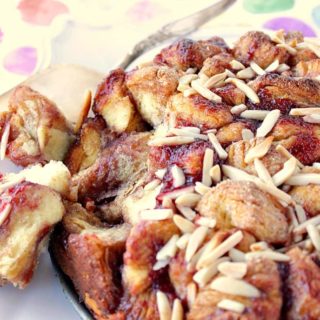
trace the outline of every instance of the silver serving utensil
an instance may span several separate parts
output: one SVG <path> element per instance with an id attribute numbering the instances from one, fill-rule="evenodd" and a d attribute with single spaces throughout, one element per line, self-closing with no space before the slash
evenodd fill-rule
<path id="1" fill-rule="evenodd" d="M 126 56 L 119 66 L 124 69 L 128 67 L 132 62 L 142 54 L 150 49 L 167 40 L 171 38 L 179 37 L 184 36 L 193 32 L 197 30 L 201 26 L 213 18 L 217 16 L 229 8 L 236 0 L 219 0 L 210 6 L 186 17 L 177 20 L 165 25 L 159 30 L 145 39 L 136 44 L 132 49 Z"/>

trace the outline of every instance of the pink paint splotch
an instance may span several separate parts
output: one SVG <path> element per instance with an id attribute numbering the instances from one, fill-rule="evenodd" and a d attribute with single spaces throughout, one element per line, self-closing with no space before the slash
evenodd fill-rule
<path id="1" fill-rule="evenodd" d="M 68 13 L 68 7 L 62 3 L 58 1 L 54 0 L 21 0 L 19 3 L 17 8 L 20 10 L 23 20 L 29 23 L 39 25 L 50 25 L 54 18 L 59 14 Z"/>
<path id="2" fill-rule="evenodd" d="M 37 49 L 33 47 L 25 47 L 20 47 L 8 53 L 5 57 L 3 61 L 3 66 L 7 71 L 21 75 L 30 75 L 35 70 L 37 63 Z"/>
<path id="3" fill-rule="evenodd" d="M 142 0 L 138 2 L 128 10 L 127 14 L 128 16 L 133 22 L 138 23 L 144 22 L 150 20 L 160 13 L 164 13 L 164 8 L 157 4 L 149 0 Z"/>

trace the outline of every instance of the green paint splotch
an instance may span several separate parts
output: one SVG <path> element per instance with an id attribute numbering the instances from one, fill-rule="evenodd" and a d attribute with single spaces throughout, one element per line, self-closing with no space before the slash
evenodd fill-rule
<path id="1" fill-rule="evenodd" d="M 291 9 L 294 5 L 294 0 L 244 0 L 243 4 L 245 9 L 246 10 L 252 13 L 267 13 L 281 11 L 287 10 Z"/>

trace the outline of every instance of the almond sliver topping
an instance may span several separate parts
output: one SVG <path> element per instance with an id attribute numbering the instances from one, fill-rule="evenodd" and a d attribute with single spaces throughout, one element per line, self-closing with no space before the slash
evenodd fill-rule
<path id="1" fill-rule="evenodd" d="M 209 139 L 213 146 L 213 147 L 217 153 L 220 159 L 225 160 L 228 156 L 227 152 L 223 149 L 220 143 L 214 133 L 208 133 L 208 135 Z"/>
<path id="2" fill-rule="evenodd" d="M 200 217 L 197 221 L 196 219 L 196 223 L 201 226 L 205 226 L 209 228 L 214 228 L 216 225 L 216 219 L 214 218 L 204 217 Z"/>
<path id="3" fill-rule="evenodd" d="M 173 179 L 173 187 L 176 188 L 177 188 L 184 185 L 185 183 L 185 176 L 182 169 L 177 166 L 178 165 L 173 165 L 171 169 L 171 171 Z"/>
<path id="4" fill-rule="evenodd" d="M 211 289 L 224 293 L 234 295 L 246 297 L 251 298 L 256 298 L 260 297 L 260 291 L 255 287 L 247 282 L 243 280 L 235 279 L 229 277 L 223 276 L 221 276 L 212 281 L 211 286 L 210 284 Z"/>
<path id="5" fill-rule="evenodd" d="M 273 175 L 272 179 L 275 186 L 278 186 L 282 184 L 288 180 L 294 173 L 297 167 L 297 162 L 295 158 L 293 157 L 292 157 L 284 163 L 283 168 L 274 175 Z"/>
<path id="6" fill-rule="evenodd" d="M 309 115 L 320 114 L 320 107 L 314 107 L 312 108 L 292 108 L 289 113 L 289 115 L 294 116 L 304 116 Z"/>
<path id="7" fill-rule="evenodd" d="M 302 234 L 306 232 L 306 227 L 310 224 L 311 224 L 316 226 L 320 224 L 320 216 L 316 216 L 312 218 L 311 218 L 304 222 L 300 224 L 300 225 L 293 229 L 293 232 L 296 234 Z"/>
<path id="8" fill-rule="evenodd" d="M 234 84 L 237 88 L 244 92 L 245 95 L 254 103 L 260 103 L 260 100 L 258 96 L 252 88 L 247 85 L 244 81 L 234 78 L 230 78 L 226 80 L 226 83 L 230 83 Z"/>
<path id="9" fill-rule="evenodd" d="M 271 111 L 267 114 L 259 128 L 258 128 L 256 133 L 256 137 L 264 137 L 272 130 L 274 126 L 277 122 L 280 116 L 280 110 L 276 109 Z"/>
<path id="10" fill-rule="evenodd" d="M 235 312 L 240 314 L 244 312 L 245 308 L 245 305 L 237 301 L 232 300 L 228 299 L 223 299 L 217 304 L 218 308 L 230 311 Z"/>
<path id="11" fill-rule="evenodd" d="M 294 48 L 285 43 L 282 43 L 278 44 L 275 46 L 285 48 L 290 54 L 295 55 L 297 52 L 298 51 Z"/>
<path id="12" fill-rule="evenodd" d="M 241 279 L 246 275 L 247 271 L 247 264 L 243 262 L 224 262 L 220 264 L 219 263 L 218 268 L 219 272 L 226 276 L 233 278 L 240 279 Z"/>
<path id="13" fill-rule="evenodd" d="M 160 169 L 155 172 L 155 176 L 161 180 L 163 179 L 166 173 L 167 169 L 165 167 L 164 169 Z"/>
<path id="14" fill-rule="evenodd" d="M 290 260 L 290 257 L 284 254 L 277 252 L 269 250 L 264 250 L 266 251 L 259 251 L 249 252 L 245 254 L 246 260 L 264 258 L 272 260 L 281 262 L 281 261 L 285 262 Z"/>
<path id="15" fill-rule="evenodd" d="M 273 181 L 272 178 L 269 173 L 267 169 L 264 165 L 262 161 L 256 158 L 255 160 L 254 158 L 254 166 L 259 178 L 264 182 L 268 184 L 269 184 L 273 185 Z"/>
<path id="16" fill-rule="evenodd" d="M 266 73 L 264 69 L 261 68 L 258 64 L 253 61 L 251 61 L 250 64 L 251 69 L 257 74 L 260 75 L 264 75 Z"/>
<path id="17" fill-rule="evenodd" d="M 278 69 L 277 67 L 276 71 L 281 73 L 282 72 L 289 70 L 290 68 L 287 64 L 283 63 L 284 64 L 279 64 Z"/>
<path id="18" fill-rule="evenodd" d="M 293 176 L 286 180 L 286 184 L 294 186 L 299 186 L 311 184 L 320 184 L 320 174 L 314 173 L 300 173 L 302 174 L 297 174 Z"/>
<path id="19" fill-rule="evenodd" d="M 148 144 L 150 146 L 171 146 L 178 145 L 189 144 L 195 141 L 195 139 L 194 137 L 184 136 L 174 136 L 172 137 L 163 137 L 155 138 L 149 141 Z"/>
<path id="20" fill-rule="evenodd" d="M 156 294 L 157 302 L 157 306 L 160 318 L 160 320 L 170 320 L 171 318 L 171 307 L 169 301 L 167 297 L 163 292 L 159 291 L 158 290 Z"/>
<path id="21" fill-rule="evenodd" d="M 241 79 L 252 79 L 256 75 L 254 71 L 250 68 L 252 67 L 248 67 L 244 69 L 239 71 L 240 72 L 237 72 L 236 76 Z"/>
<path id="22" fill-rule="evenodd" d="M 171 209 L 147 209 L 149 210 L 145 210 L 141 211 L 140 216 L 141 219 L 144 220 L 162 220 L 169 219 L 173 217 L 173 210 Z"/>
<path id="23" fill-rule="evenodd" d="M 183 76 L 179 79 L 179 84 L 186 85 L 190 84 L 191 82 L 192 81 L 197 79 L 198 77 L 198 75 L 194 74 L 187 74 Z"/>
<path id="24" fill-rule="evenodd" d="M 254 147 L 250 148 L 246 154 L 245 159 L 244 158 L 245 163 L 249 163 L 255 159 L 256 158 L 261 158 L 267 154 L 270 148 L 274 138 L 272 137 L 274 136 L 269 136 L 261 142 L 257 143 Z"/>
<path id="25" fill-rule="evenodd" d="M 187 193 L 192 193 L 194 190 L 194 186 L 187 186 L 189 187 L 180 188 L 163 194 L 158 197 L 159 200 L 163 200 L 163 198 L 168 197 L 166 198 L 174 199 L 178 198 L 178 197 Z"/>
<path id="26" fill-rule="evenodd" d="M 221 180 L 221 170 L 219 165 L 217 165 L 213 166 L 210 170 L 209 173 L 211 177 L 213 182 L 216 183 L 220 182 Z"/>
<path id="27" fill-rule="evenodd" d="M 296 204 L 295 206 L 295 210 L 297 217 L 298 220 L 300 224 L 306 221 L 307 219 L 306 213 L 304 209 L 301 205 Z"/>
<path id="28" fill-rule="evenodd" d="M 200 95 L 207 99 L 211 101 L 220 103 L 222 100 L 222 98 L 216 94 L 211 91 L 207 88 L 198 80 L 195 80 L 191 82 L 191 84 L 192 88 L 197 91 Z"/>
<path id="29" fill-rule="evenodd" d="M 184 311 L 180 300 L 179 299 L 175 299 L 173 305 L 172 312 L 172 316 L 170 320 L 183 320 L 184 318 Z"/>
<path id="30" fill-rule="evenodd" d="M 205 87 L 209 89 L 213 88 L 216 85 L 225 79 L 227 76 L 226 72 L 222 72 L 224 73 L 217 74 L 209 78 L 204 84 Z"/>
<path id="31" fill-rule="evenodd" d="M 195 189 L 196 192 L 202 195 L 206 194 L 207 192 L 211 190 L 211 188 L 207 186 L 200 182 L 196 182 Z"/>
<path id="32" fill-rule="evenodd" d="M 197 228 L 196 228 L 193 233 L 192 233 L 187 246 L 185 255 L 185 259 L 188 263 L 189 262 L 198 249 L 202 244 L 208 232 L 208 227 L 201 226 Z"/>
<path id="33" fill-rule="evenodd" d="M 179 236 L 177 235 L 173 235 L 170 239 L 158 252 L 156 256 L 156 259 L 159 260 L 163 260 L 174 257 L 176 253 L 177 249 L 176 243 L 179 238 Z"/>
<path id="34" fill-rule="evenodd" d="M 185 193 L 176 198 L 175 202 L 177 206 L 188 207 L 195 207 L 201 198 L 202 197 L 198 194 L 194 193 Z"/>
<path id="35" fill-rule="evenodd" d="M 224 257 L 217 260 L 212 264 L 209 266 L 202 269 L 198 271 L 194 274 L 193 279 L 199 286 L 201 288 L 205 286 L 218 272 L 218 265 L 222 263 L 223 262 L 229 261 L 228 257 Z"/>
<path id="36" fill-rule="evenodd" d="M 309 114 L 311 115 L 307 115 L 303 117 L 303 120 L 308 123 L 317 124 L 319 124 L 320 122 L 320 114 Z"/>
<path id="37" fill-rule="evenodd" d="M 231 249 L 237 245 L 243 238 L 243 233 L 239 230 L 233 234 L 215 248 L 209 252 L 200 257 L 200 258 L 196 266 L 198 270 L 209 265 L 229 251 Z"/>
<path id="38" fill-rule="evenodd" d="M 254 134 L 250 129 L 244 128 L 244 130 L 243 128 L 241 132 L 242 138 L 243 140 L 248 141 L 254 138 Z"/>
<path id="39" fill-rule="evenodd" d="M 236 60 L 232 60 L 230 63 L 232 69 L 235 70 L 241 70 L 245 69 L 245 66 L 240 62 Z"/>
<path id="40" fill-rule="evenodd" d="M 267 72 L 272 72 L 277 70 L 279 66 L 279 60 L 277 59 L 274 61 L 266 68 L 265 69 L 264 71 Z"/>
<path id="41" fill-rule="evenodd" d="M 195 283 L 192 282 L 188 284 L 187 289 L 187 299 L 189 308 L 190 310 L 196 298 L 197 292 L 197 288 Z"/>
<path id="42" fill-rule="evenodd" d="M 173 220 L 177 227 L 184 233 L 192 233 L 196 228 L 196 226 L 190 221 L 186 219 L 179 215 L 174 215 L 173 218 Z"/>
<path id="43" fill-rule="evenodd" d="M 243 262 L 247 259 L 245 259 L 245 254 L 241 251 L 237 249 L 233 248 L 229 251 L 229 257 L 230 257 L 232 261 L 237 262 Z"/>
<path id="44" fill-rule="evenodd" d="M 187 136 L 195 138 L 195 139 L 208 140 L 208 139 L 207 135 L 202 134 L 198 133 L 193 130 L 192 130 L 185 128 L 171 128 L 169 132 L 177 136 Z"/>
<path id="45" fill-rule="evenodd" d="M 184 97 L 188 97 L 192 95 L 197 94 L 197 91 L 192 88 L 188 88 L 190 89 L 187 89 L 183 91 L 183 95 Z"/>
<path id="46" fill-rule="evenodd" d="M 319 231 L 314 225 L 310 224 L 308 225 L 307 225 L 306 229 L 310 238 L 312 242 L 312 243 L 317 251 L 320 251 L 320 235 Z"/>
<path id="47" fill-rule="evenodd" d="M 243 118 L 257 120 L 261 121 L 264 120 L 264 119 L 270 111 L 262 110 L 248 110 L 244 111 L 239 115 Z"/>
<path id="48" fill-rule="evenodd" d="M 183 216 L 189 220 L 193 220 L 195 218 L 196 214 L 196 212 L 192 209 L 190 207 L 186 207 L 177 205 L 177 207 L 180 212 Z"/>
<path id="49" fill-rule="evenodd" d="M 202 174 L 202 182 L 205 186 L 210 187 L 212 183 L 212 180 L 209 173 L 210 170 L 213 165 L 214 159 L 214 152 L 212 149 L 206 148 L 203 161 Z"/>
<path id="50" fill-rule="evenodd" d="M 156 271 L 157 271 L 164 268 L 165 267 L 169 264 L 170 260 L 168 259 L 164 260 L 160 260 L 156 262 L 153 266 L 153 270 Z"/>
<path id="51" fill-rule="evenodd" d="M 191 236 L 191 233 L 186 233 L 182 235 L 178 240 L 176 244 L 176 245 L 179 249 L 184 250 L 186 248 Z M 196 228 L 194 226 L 194 228 L 191 232 Z"/>
<path id="52" fill-rule="evenodd" d="M 296 159 L 297 163 L 297 165 L 301 168 L 305 167 L 304 166 L 301 162 L 290 153 L 287 149 L 282 146 L 283 145 L 278 144 L 276 147 L 276 151 L 280 152 L 281 154 L 289 159 L 292 158 L 292 157 Z"/>
<path id="53" fill-rule="evenodd" d="M 0 210 L 0 226 L 1 226 L 9 215 L 11 211 L 12 207 L 10 204 L 7 204 L 1 212 Z"/>
<path id="54" fill-rule="evenodd" d="M 7 146 L 9 138 L 10 132 L 10 123 L 8 122 L 5 126 L 1 139 L 0 146 L 0 160 L 4 160 L 6 154 Z"/>
<path id="55" fill-rule="evenodd" d="M 247 110 L 247 106 L 244 104 L 241 104 L 233 106 L 230 110 L 231 113 L 234 114 L 238 115 L 242 113 L 243 111 Z"/>
<path id="56" fill-rule="evenodd" d="M 161 182 L 159 179 L 155 179 L 153 180 L 144 186 L 144 190 L 149 191 L 149 190 L 153 190 L 158 186 L 159 186 Z"/>

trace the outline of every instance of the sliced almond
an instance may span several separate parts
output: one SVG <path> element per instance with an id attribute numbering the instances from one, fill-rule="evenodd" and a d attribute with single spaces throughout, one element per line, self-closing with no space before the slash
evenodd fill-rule
<path id="1" fill-rule="evenodd" d="M 207 192 L 211 190 L 211 188 L 207 186 L 200 182 L 196 182 L 195 189 L 195 191 L 201 195 L 203 195 L 207 193 Z"/>
<path id="2" fill-rule="evenodd" d="M 269 249 L 270 249 L 268 245 L 265 241 L 259 241 L 261 242 L 257 242 L 250 245 L 250 250 L 253 251 L 265 251 Z"/>
<path id="3" fill-rule="evenodd" d="M 272 178 L 273 182 L 275 186 L 278 186 L 282 184 L 288 180 L 294 173 L 296 170 L 297 166 L 297 162 L 296 158 L 292 157 L 284 163 L 283 168 L 275 174 Z"/>
<path id="4" fill-rule="evenodd" d="M 281 115 L 280 110 L 276 109 L 271 111 L 267 114 L 259 128 L 258 128 L 256 133 L 256 137 L 264 137 L 272 130 L 274 126 L 277 122 L 280 116 Z"/>
<path id="5" fill-rule="evenodd" d="M 209 228 L 214 228 L 216 225 L 216 219 L 207 217 L 200 217 L 200 218 L 196 220 L 196 223 L 201 226 L 205 226 Z"/>
<path id="6" fill-rule="evenodd" d="M 185 176 L 182 169 L 177 166 L 178 165 L 173 165 L 171 169 L 171 171 L 173 179 L 173 187 L 176 188 L 177 188 L 184 185 L 185 183 Z"/>
<path id="7" fill-rule="evenodd" d="M 320 184 L 320 174 L 314 173 L 302 173 L 290 177 L 290 178 L 286 180 L 286 184 L 294 186 L 301 186 L 311 184 Z"/>
<path id="8" fill-rule="evenodd" d="M 166 260 L 166 259 L 174 257 L 176 253 L 177 249 L 176 243 L 179 238 L 179 236 L 177 235 L 173 235 L 170 239 L 158 252 L 156 256 L 156 259 L 159 260 Z"/>
<path id="9" fill-rule="evenodd" d="M 182 235 L 177 241 L 176 245 L 179 249 L 184 250 L 186 248 L 191 236 L 191 233 L 186 233 Z M 194 228 L 195 230 L 195 227 Z"/>
<path id="10" fill-rule="evenodd" d="M 197 287 L 195 283 L 192 282 L 188 284 L 187 289 L 187 298 L 189 309 L 191 309 L 191 308 L 194 303 L 196 299 L 197 293 Z"/>
<path id="11" fill-rule="evenodd" d="M 309 219 L 306 221 L 302 223 L 297 227 L 293 229 L 293 232 L 296 234 L 302 234 L 306 232 L 306 227 L 310 224 L 311 224 L 316 226 L 320 224 L 320 215 Z"/>
<path id="12" fill-rule="evenodd" d="M 235 70 L 241 70 L 245 69 L 245 66 L 240 62 L 236 60 L 232 60 L 230 63 L 232 69 Z"/>
<path id="13" fill-rule="evenodd" d="M 10 132 L 10 123 L 8 122 L 5 126 L 1 139 L 0 146 L 0 160 L 4 160 L 6 155 L 7 146 L 9 138 Z"/>
<path id="14" fill-rule="evenodd" d="M 277 67 L 276 71 L 281 73 L 285 71 L 290 70 L 290 68 L 287 64 L 283 63 L 281 64 L 279 64 L 278 69 Z"/>
<path id="15" fill-rule="evenodd" d="M 153 266 L 153 270 L 156 271 L 160 270 L 164 268 L 169 264 L 170 260 L 171 259 L 167 259 L 163 260 L 158 260 Z"/>
<path id="16" fill-rule="evenodd" d="M 310 224 L 308 225 L 307 225 L 306 229 L 311 240 L 313 245 L 317 251 L 320 251 L 320 235 L 319 231 L 314 225 Z"/>
<path id="17" fill-rule="evenodd" d="M 237 245 L 243 238 L 243 233 L 239 230 L 233 234 L 215 248 L 211 251 L 201 256 L 196 266 L 198 270 L 203 267 L 205 267 L 209 265 L 229 251 L 231 249 Z"/>
<path id="18" fill-rule="evenodd" d="M 251 69 L 258 75 L 264 75 L 266 73 L 264 69 L 261 68 L 258 64 L 253 61 L 251 61 L 250 64 Z"/>
<path id="19" fill-rule="evenodd" d="M 245 163 L 249 163 L 255 159 L 256 158 L 261 158 L 267 154 L 272 144 L 274 138 L 272 137 L 274 136 L 270 136 L 266 138 L 261 142 L 257 143 L 254 147 L 250 148 L 246 154 L 245 159 L 244 158 Z"/>
<path id="20" fill-rule="evenodd" d="M 250 79 L 254 78 L 256 74 L 255 73 L 251 68 L 252 67 L 248 67 L 244 69 L 239 71 L 240 72 L 237 72 L 236 76 L 240 79 Z"/>
<path id="21" fill-rule="evenodd" d="M 162 220 L 169 219 L 173 217 L 173 210 L 171 209 L 147 209 L 149 210 L 144 210 L 140 212 L 140 218 L 143 220 Z"/>
<path id="22" fill-rule="evenodd" d="M 175 136 L 171 137 L 163 137 L 155 138 L 149 141 L 148 144 L 150 146 L 173 146 L 178 145 L 189 144 L 195 141 L 195 138 L 187 136 Z"/>
<path id="23" fill-rule="evenodd" d="M 242 138 L 243 140 L 248 141 L 249 141 L 254 138 L 254 134 L 250 129 L 244 128 L 244 130 L 243 128 L 241 132 Z"/>
<path id="24" fill-rule="evenodd" d="M 251 298 L 257 298 L 261 295 L 259 290 L 255 287 L 247 282 L 243 280 L 235 279 L 228 277 L 223 276 L 216 278 L 210 285 L 211 289 L 224 293 L 234 295 L 246 297 Z"/>
<path id="25" fill-rule="evenodd" d="M 185 255 L 185 259 L 188 263 L 190 261 L 192 257 L 198 249 L 202 244 L 208 232 L 208 227 L 201 226 L 197 228 L 196 228 L 193 233 L 192 233 L 187 246 Z"/>
<path id="26" fill-rule="evenodd" d="M 255 160 L 254 158 L 254 166 L 259 178 L 264 182 L 268 184 L 274 185 L 273 184 L 273 180 L 268 171 L 261 160 L 256 158 Z"/>
<path id="27" fill-rule="evenodd" d="M 228 299 L 223 299 L 217 304 L 218 308 L 230 311 L 235 312 L 240 314 L 244 312 L 245 308 L 245 305 L 237 301 Z"/>
<path id="28" fill-rule="evenodd" d="M 183 216 L 189 220 L 193 220 L 195 218 L 196 214 L 196 212 L 189 207 L 180 206 L 178 205 L 177 207 L 179 211 L 180 211 Z"/>
<path id="29" fill-rule="evenodd" d="M 203 161 L 202 174 L 202 183 L 207 186 L 210 187 L 212 183 L 212 181 L 209 172 L 212 166 L 213 166 L 214 158 L 214 152 L 212 149 L 206 148 Z"/>
<path id="30" fill-rule="evenodd" d="M 207 135 L 201 134 L 187 128 L 171 128 L 169 132 L 177 136 L 187 136 L 192 137 L 196 139 L 204 140 L 208 140 L 208 139 Z"/>
<path id="31" fill-rule="evenodd" d="M 245 254 L 246 260 L 249 260 L 263 258 L 281 262 L 285 262 L 290 260 L 290 257 L 286 255 L 275 251 L 267 250 L 265 251 L 261 251 L 249 252 Z"/>
<path id="32" fill-rule="evenodd" d="M 278 44 L 275 46 L 285 48 L 290 54 L 295 55 L 297 52 L 298 51 L 294 48 L 285 43 L 282 43 Z"/>
<path id="33" fill-rule="evenodd" d="M 218 103 L 222 102 L 222 98 L 216 94 L 211 91 L 207 88 L 198 80 L 195 80 L 191 82 L 191 84 L 192 88 L 197 91 L 200 95 L 209 100 L 214 102 L 218 102 Z"/>
<path id="34" fill-rule="evenodd" d="M 184 318 L 184 312 L 182 304 L 180 300 L 179 299 L 175 299 L 173 304 L 171 320 L 183 320 Z"/>
<path id="35" fill-rule="evenodd" d="M 295 206 L 295 210 L 298 220 L 300 224 L 306 221 L 307 220 L 307 216 L 305 211 L 303 207 L 300 205 L 296 204 Z"/>
<path id="36" fill-rule="evenodd" d="M 0 226 L 2 225 L 9 215 L 11 211 L 12 207 L 11 204 L 7 204 L 1 212 L 0 210 Z"/>
<path id="37" fill-rule="evenodd" d="M 158 186 L 159 186 L 161 182 L 159 179 L 155 179 L 153 180 L 144 186 L 144 190 L 149 191 L 149 190 L 153 190 Z"/>
<path id="38" fill-rule="evenodd" d="M 264 71 L 267 72 L 271 72 L 276 71 L 279 67 L 279 60 L 277 59 L 274 61 L 266 68 L 265 69 Z"/>
<path id="39" fill-rule="evenodd" d="M 292 108 L 289 113 L 289 115 L 294 116 L 302 116 L 311 115 L 320 114 L 320 107 L 314 107 L 312 108 Z"/>
<path id="40" fill-rule="evenodd" d="M 225 160 L 228 156 L 227 152 L 223 149 L 219 141 L 215 135 L 214 133 L 208 133 L 208 135 L 209 139 L 218 155 L 220 159 Z"/>
<path id="41" fill-rule="evenodd" d="M 316 124 L 320 124 L 320 114 L 309 114 L 311 115 L 307 115 L 303 117 L 303 120 L 308 123 Z"/>
<path id="42" fill-rule="evenodd" d="M 156 294 L 157 302 L 157 306 L 159 314 L 160 320 L 171 320 L 171 308 L 170 303 L 167 297 L 163 292 L 159 291 L 158 290 Z"/>
<path id="43" fill-rule="evenodd" d="M 243 111 L 247 110 L 247 106 L 244 104 L 241 104 L 233 106 L 230 110 L 231 113 L 237 115 L 241 114 Z"/>
<path id="44" fill-rule="evenodd" d="M 176 198 L 175 202 L 177 206 L 186 207 L 195 207 L 201 198 L 202 197 L 198 194 L 192 193 L 186 193 L 181 195 Z"/>
<path id="45" fill-rule="evenodd" d="M 217 184 L 218 183 L 221 181 L 221 170 L 219 165 L 217 165 L 213 166 L 210 170 L 209 173 L 211 177 L 213 182 Z"/>
<path id="46" fill-rule="evenodd" d="M 241 251 L 235 248 L 233 248 L 229 250 L 229 257 L 230 257 L 232 261 L 237 262 L 244 262 L 245 260 L 245 254 Z"/>
<path id="47" fill-rule="evenodd" d="M 280 152 L 283 155 L 289 159 L 292 158 L 292 157 L 296 159 L 298 167 L 303 168 L 304 166 L 301 162 L 290 153 L 287 149 L 282 146 L 283 145 L 278 144 L 276 147 L 276 151 Z"/>
<path id="48" fill-rule="evenodd" d="M 164 169 L 160 169 L 155 172 L 155 176 L 161 180 L 163 179 L 167 171 L 167 170 L 165 167 Z"/>
<path id="49" fill-rule="evenodd" d="M 186 74 L 181 77 L 180 76 L 179 82 L 179 86 L 180 84 L 183 85 L 189 85 L 192 81 L 197 79 L 198 77 L 198 75 L 194 74 Z"/>
<path id="50" fill-rule="evenodd" d="M 239 115 L 243 118 L 257 120 L 261 121 L 264 120 L 264 119 L 270 111 L 262 110 L 247 110 L 243 112 Z"/>
<path id="51" fill-rule="evenodd" d="M 166 197 L 171 199 L 175 199 L 184 194 L 188 193 L 192 193 L 194 190 L 194 186 L 189 186 L 187 187 L 181 188 L 165 193 L 161 195 L 159 195 L 158 199 L 161 200 Z"/>
<path id="52" fill-rule="evenodd" d="M 184 97 L 188 97 L 192 95 L 197 94 L 197 91 L 192 88 L 188 89 L 186 89 L 183 91 L 183 95 Z"/>
<path id="53" fill-rule="evenodd" d="M 192 233 L 196 228 L 196 226 L 190 221 L 186 219 L 179 215 L 174 215 L 173 218 L 173 220 L 177 227 L 184 233 Z"/>
<path id="54" fill-rule="evenodd" d="M 243 262 L 223 262 L 218 265 L 218 268 L 219 272 L 226 276 L 237 279 L 241 279 L 246 275 L 247 271 L 247 264 Z"/>
<path id="55" fill-rule="evenodd" d="M 205 87 L 209 89 L 213 88 L 214 87 L 219 83 L 224 80 L 227 76 L 226 72 L 224 72 L 215 75 L 209 78 L 204 84 Z"/>
<path id="56" fill-rule="evenodd" d="M 234 78 L 230 78 L 226 80 L 226 83 L 230 83 L 234 84 L 237 88 L 244 92 L 245 95 L 254 103 L 260 103 L 260 100 L 258 96 L 252 88 L 247 85 L 244 81 Z"/>
<path id="57" fill-rule="evenodd" d="M 166 209 L 173 209 L 171 210 L 175 211 L 175 207 L 174 203 L 172 199 L 168 197 L 163 197 L 162 202 L 162 207 Z"/>

